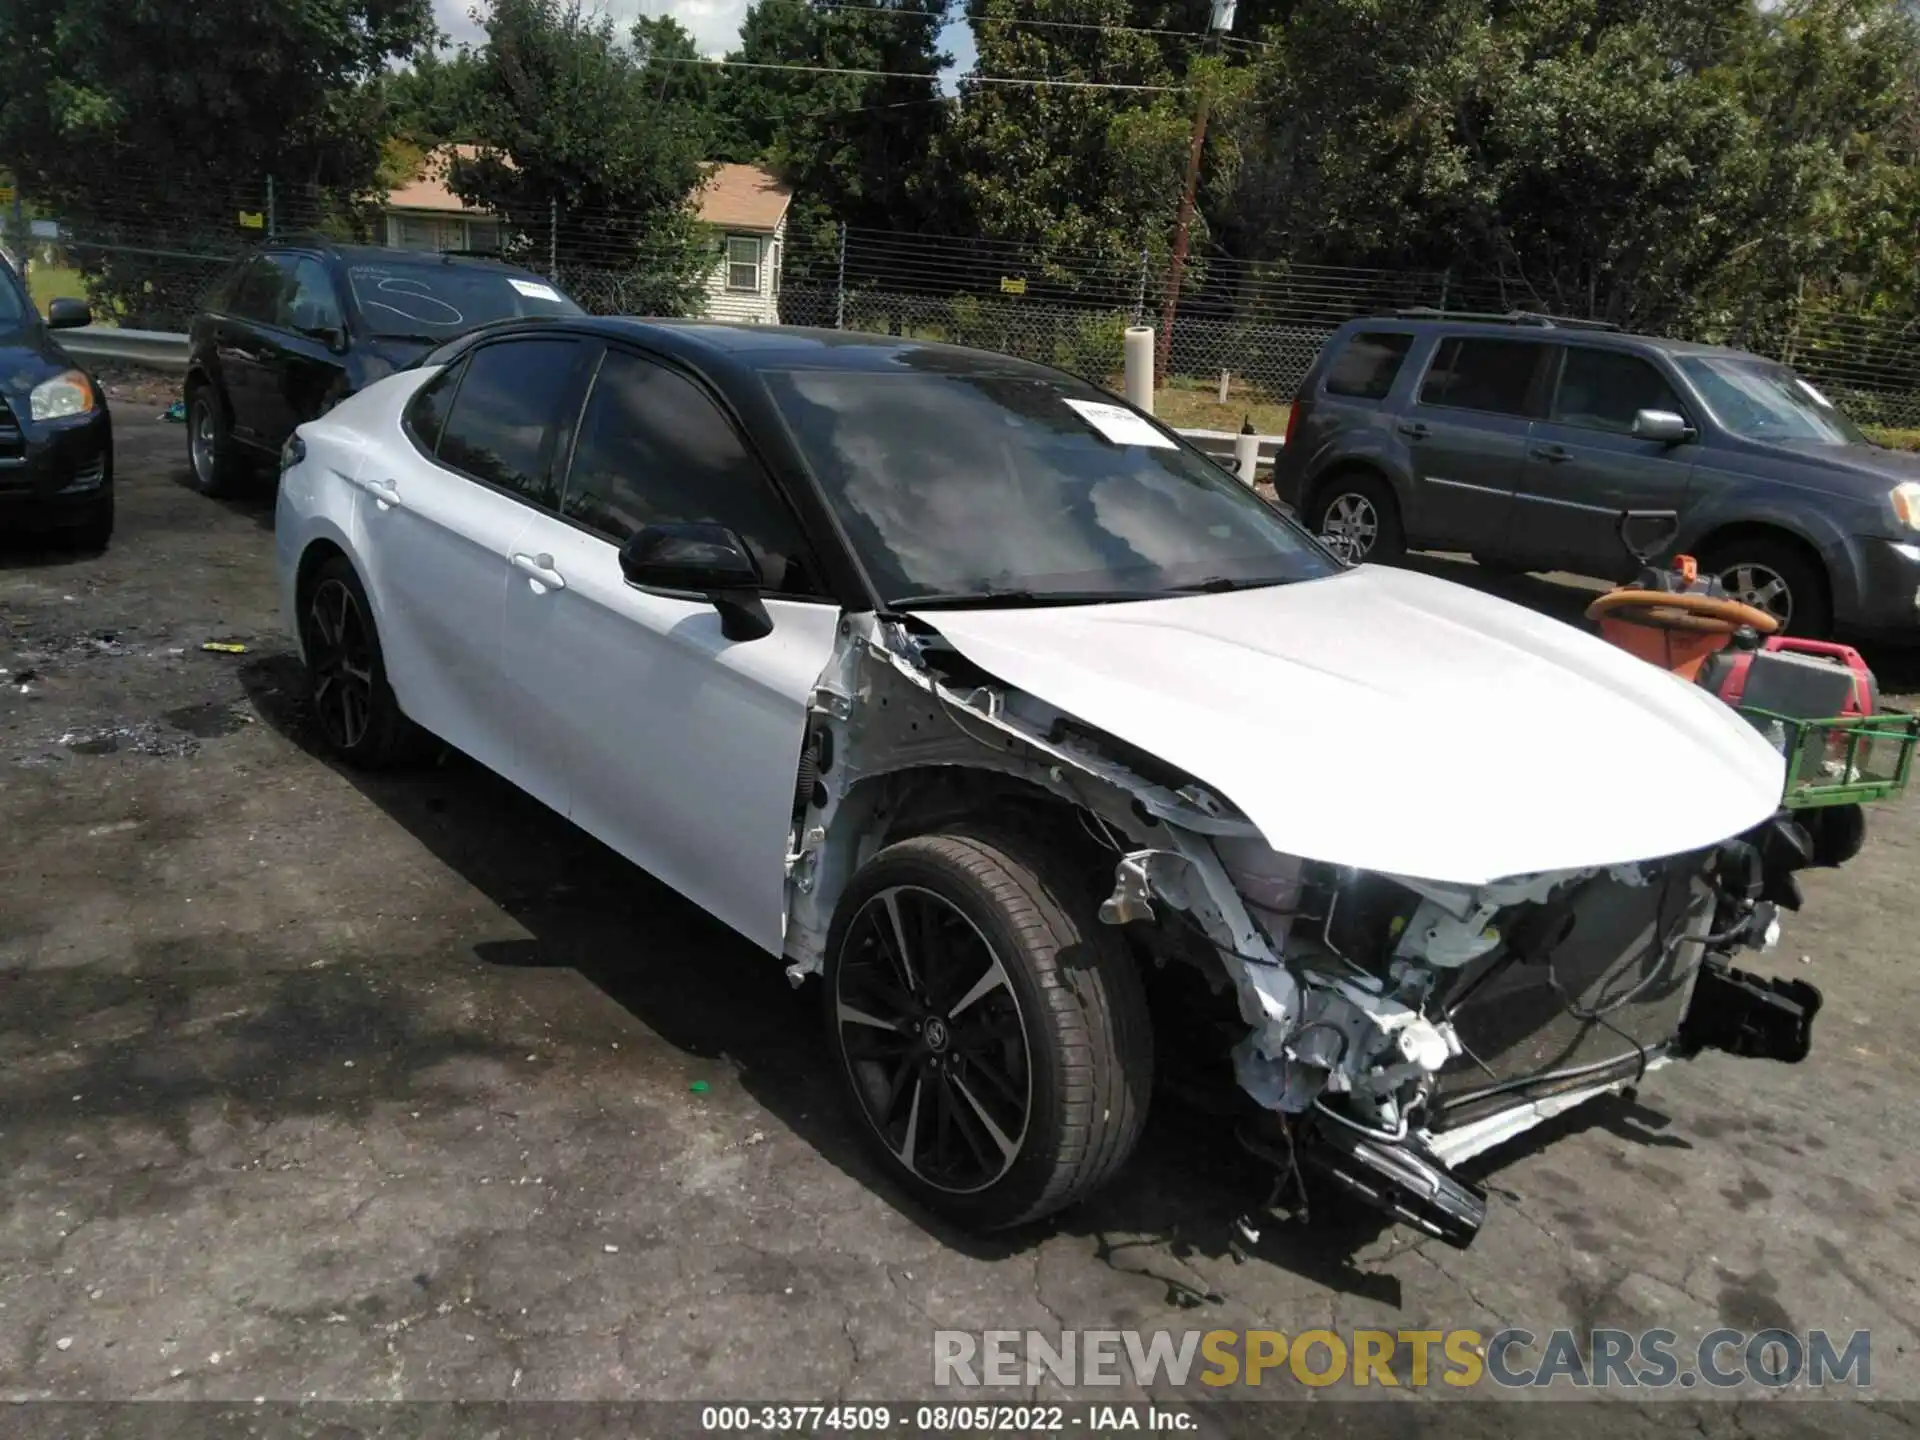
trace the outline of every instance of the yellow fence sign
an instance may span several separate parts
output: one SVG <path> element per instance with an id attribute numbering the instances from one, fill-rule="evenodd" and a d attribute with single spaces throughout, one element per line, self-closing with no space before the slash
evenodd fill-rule
<path id="1" fill-rule="evenodd" d="M 243 228 L 259 230 L 265 228 L 265 217 L 263 212 L 252 212 L 240 211 L 238 217 L 239 225 Z"/>
<path id="2" fill-rule="evenodd" d="M 1000 277 L 1000 288 L 1003 293 L 1014 295 L 1022 295 L 1026 293 L 1027 283 L 1025 277 Z"/>

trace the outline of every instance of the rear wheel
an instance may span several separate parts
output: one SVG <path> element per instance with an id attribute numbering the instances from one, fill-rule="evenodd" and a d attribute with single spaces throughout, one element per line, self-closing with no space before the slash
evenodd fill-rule
<path id="1" fill-rule="evenodd" d="M 1358 470 L 1329 478 L 1318 491 L 1308 516 L 1308 525 L 1330 549 L 1349 563 L 1392 563 L 1404 557 L 1406 547 L 1397 501 L 1390 487 L 1379 477 Z"/>
<path id="2" fill-rule="evenodd" d="M 213 384 L 205 380 L 190 385 L 186 401 L 191 485 L 201 493 L 217 497 L 231 494 L 245 478 L 245 463 L 231 435 L 225 406 Z"/>
<path id="3" fill-rule="evenodd" d="M 1793 542 L 1760 532 L 1714 542 L 1698 558 L 1700 572 L 1717 578 L 1732 598 L 1772 615 L 1778 623 L 1780 633 L 1822 639 L 1832 631 L 1832 616 L 1826 577 L 1820 563 Z"/>
<path id="4" fill-rule="evenodd" d="M 836 913 L 824 977 L 830 1039 L 866 1140 L 886 1170 L 924 1204 L 971 1228 L 994 1229 L 1029 1221 L 1071 1204 L 1104 1184 L 1130 1155 L 1144 1121 L 1153 1069 L 1151 1030 L 1137 971 L 1067 867 L 1025 855 L 1025 844 L 956 833 L 909 838 L 880 852 L 856 875 Z"/>
<path id="5" fill-rule="evenodd" d="M 362 769 L 389 768 L 420 757 L 431 739 L 402 713 L 388 681 L 370 605 L 352 565 L 341 555 L 325 561 L 305 593 L 300 620 L 309 679 L 309 698 L 329 746 L 337 756 Z"/>

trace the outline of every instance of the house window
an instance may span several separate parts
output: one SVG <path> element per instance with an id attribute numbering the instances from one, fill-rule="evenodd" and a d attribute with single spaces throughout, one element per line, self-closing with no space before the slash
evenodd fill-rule
<path id="1" fill-rule="evenodd" d="M 466 244 L 466 226 L 460 218 L 444 218 L 421 215 L 399 215 L 395 217 L 393 243 L 398 248 L 421 251 L 440 251 L 464 248 Z"/>
<path id="2" fill-rule="evenodd" d="M 728 236 L 727 241 L 727 289 L 734 291 L 760 292 L 760 240 L 755 236 Z"/>

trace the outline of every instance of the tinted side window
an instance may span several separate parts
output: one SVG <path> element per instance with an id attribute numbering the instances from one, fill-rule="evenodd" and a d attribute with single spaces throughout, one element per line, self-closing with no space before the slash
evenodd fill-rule
<path id="1" fill-rule="evenodd" d="M 665 367 L 621 351 L 608 350 L 582 418 L 562 508 L 565 515 L 621 543 L 644 525 L 659 523 L 715 523 L 735 529 L 759 563 L 769 591 L 811 598 L 826 593 L 795 520 L 724 414 L 695 384 Z"/>
<path id="2" fill-rule="evenodd" d="M 580 347 L 570 339 L 511 340 L 486 346 L 471 353 L 440 436 L 437 453 L 440 462 L 482 481 L 516 493 L 544 507 L 557 508 L 559 489 L 553 463 L 562 405 L 571 387 Z"/>
<path id="3" fill-rule="evenodd" d="M 281 275 L 273 263 L 273 257 L 257 256 L 248 262 L 229 289 L 228 307 L 234 315 L 247 320 L 270 322 L 277 304 Z"/>
<path id="4" fill-rule="evenodd" d="M 1541 343 L 1472 337 L 1453 337 L 1442 342 L 1424 380 L 1420 394 L 1420 403 L 1516 416 L 1527 415 L 1530 392 L 1537 368 L 1547 348 Z"/>
<path id="5" fill-rule="evenodd" d="M 1671 387 L 1652 364 L 1634 355 L 1605 349 L 1570 347 L 1567 351 L 1552 411 L 1552 419 L 1559 423 L 1630 434 L 1635 416 L 1640 409 L 1662 410 L 1685 414 Z"/>
<path id="6" fill-rule="evenodd" d="M 215 311 L 233 311 L 243 280 L 251 272 L 253 261 L 244 260 L 227 269 L 206 291 L 202 301 L 202 308 Z"/>
<path id="7" fill-rule="evenodd" d="M 322 329 L 343 329 L 344 321 L 334 285 L 326 270 L 317 260 L 302 256 L 295 262 L 287 322 L 290 328 L 308 333 Z"/>
<path id="8" fill-rule="evenodd" d="M 416 442 L 431 453 L 438 448 L 447 416 L 465 368 L 465 359 L 443 369 L 418 392 L 406 411 L 405 423 Z"/>
<path id="9" fill-rule="evenodd" d="M 1389 394 L 1411 345 L 1412 336 L 1406 333 L 1356 333 L 1347 342 L 1327 373 L 1324 388 L 1327 394 L 1381 401 Z"/>

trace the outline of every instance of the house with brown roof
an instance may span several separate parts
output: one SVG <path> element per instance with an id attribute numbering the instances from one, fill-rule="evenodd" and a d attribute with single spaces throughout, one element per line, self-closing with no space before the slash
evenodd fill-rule
<path id="1" fill-rule="evenodd" d="M 780 276 L 791 190 L 766 170 L 754 165 L 720 164 L 712 167 L 695 200 L 699 219 L 716 233 L 716 259 L 705 280 L 706 317 L 752 323 L 777 323 Z M 503 238 L 500 220 L 462 200 L 448 188 L 447 173 L 452 157 L 473 159 L 479 147 L 460 144 L 435 151 L 427 157 L 418 178 L 388 193 L 383 206 L 387 245 L 398 248 L 431 251 L 500 249 Z"/>
<path id="2" fill-rule="evenodd" d="M 425 158 L 420 173 L 413 180 L 387 193 L 384 206 L 385 243 L 392 248 L 429 251 L 494 251 L 500 249 L 502 238 L 500 221 L 468 203 L 448 188 L 448 169 L 453 158 L 472 160 L 480 153 L 480 146 L 461 144 L 436 149 Z"/>
<path id="3" fill-rule="evenodd" d="M 721 164 L 714 167 L 696 199 L 699 218 L 716 232 L 720 240 L 718 261 L 707 276 L 705 314 L 711 319 L 777 324 L 781 265 L 792 191 L 769 172 L 756 165 Z"/>

